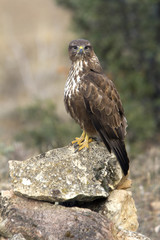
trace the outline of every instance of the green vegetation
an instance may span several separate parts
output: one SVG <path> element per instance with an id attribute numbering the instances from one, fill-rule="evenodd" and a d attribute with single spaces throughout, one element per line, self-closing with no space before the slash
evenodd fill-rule
<path id="1" fill-rule="evenodd" d="M 20 128 L 19 133 L 15 135 L 16 140 L 24 142 L 27 146 L 33 148 L 37 148 L 41 152 L 47 151 L 52 148 L 60 147 L 70 143 L 75 137 L 80 135 L 80 129 L 77 125 L 72 122 L 65 122 L 60 119 L 57 115 L 55 110 L 55 106 L 52 101 L 47 100 L 45 101 L 40 101 L 40 100 L 31 105 L 25 108 L 19 109 L 14 113 L 14 120 L 18 122 Z"/>
<path id="2" fill-rule="evenodd" d="M 160 41 L 160 0 L 145 0 L 141 1 L 137 0 L 123 0 L 117 1 L 105 0 L 87 0 L 83 1 L 79 0 L 57 0 L 58 3 L 63 5 L 72 10 L 74 27 L 75 31 L 79 34 L 80 38 L 85 38 L 90 40 L 105 70 L 110 78 L 114 81 L 121 96 L 125 110 L 129 126 L 128 131 L 128 137 L 131 143 L 150 139 L 157 132 L 160 126 Z"/>
<path id="3" fill-rule="evenodd" d="M 0 143 L 0 156 L 6 156 L 6 157 L 10 156 L 10 155 L 13 151 L 14 150 L 13 146 L 9 145 L 9 146 L 3 143 Z"/>

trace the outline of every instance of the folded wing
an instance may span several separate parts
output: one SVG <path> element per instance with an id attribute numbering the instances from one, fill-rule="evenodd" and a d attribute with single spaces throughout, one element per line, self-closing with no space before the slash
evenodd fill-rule
<path id="1" fill-rule="evenodd" d="M 84 78 L 84 83 L 83 94 L 85 106 L 93 125 L 99 134 L 102 140 L 106 146 L 109 152 L 113 151 L 117 158 L 119 162 L 124 174 L 127 175 L 129 167 L 129 159 L 125 147 L 124 139 L 126 134 L 126 130 L 127 124 L 122 105 L 119 95 L 112 81 L 107 78 L 104 74 L 100 74 L 95 72 L 89 72 Z"/>

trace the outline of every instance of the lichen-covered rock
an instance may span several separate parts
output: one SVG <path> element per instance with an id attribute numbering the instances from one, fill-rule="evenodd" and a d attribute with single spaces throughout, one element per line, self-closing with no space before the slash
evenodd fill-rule
<path id="1" fill-rule="evenodd" d="M 114 189 L 118 184 L 122 178 L 122 172 L 118 162 L 113 154 L 109 154 L 107 150 L 103 145 L 94 142 L 90 144 L 89 150 L 85 149 L 79 152 L 75 152 L 74 146 L 69 146 L 62 148 L 52 150 L 24 161 L 9 161 L 10 174 L 13 186 L 13 189 L 16 194 L 30 198 L 55 202 L 61 202 L 70 200 L 87 201 L 91 201 L 98 198 L 106 197 L 109 195 L 110 189 Z"/>

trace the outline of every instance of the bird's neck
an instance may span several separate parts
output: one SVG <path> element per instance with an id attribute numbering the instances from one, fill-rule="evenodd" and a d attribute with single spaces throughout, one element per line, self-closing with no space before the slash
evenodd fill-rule
<path id="1" fill-rule="evenodd" d="M 91 70 L 98 73 L 102 73 L 103 71 L 103 70 L 98 59 L 96 55 L 94 54 L 91 58 L 87 59 L 83 58 L 85 59 L 77 59 L 76 61 L 72 62 L 72 66 L 71 69 L 74 70 L 75 74 L 81 74 L 79 75 L 89 72 Z"/>
<path id="2" fill-rule="evenodd" d="M 72 70 L 73 68 L 76 75 L 78 74 L 82 74 L 87 71 L 88 68 L 89 70 L 88 62 L 86 60 L 82 59 L 78 59 L 72 63 Z"/>

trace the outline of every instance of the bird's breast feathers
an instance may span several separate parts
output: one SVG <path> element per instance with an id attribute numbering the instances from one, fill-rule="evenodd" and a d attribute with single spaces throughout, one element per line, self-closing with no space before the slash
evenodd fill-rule
<path id="1" fill-rule="evenodd" d="M 74 63 L 73 64 L 70 70 L 67 80 L 64 91 L 64 95 L 67 97 L 71 98 L 71 96 L 79 92 L 79 88 L 81 83 L 81 81 L 84 75 L 84 65 L 85 67 L 87 66 L 87 62 L 85 61 L 79 60 L 81 61 L 77 61 Z"/>

